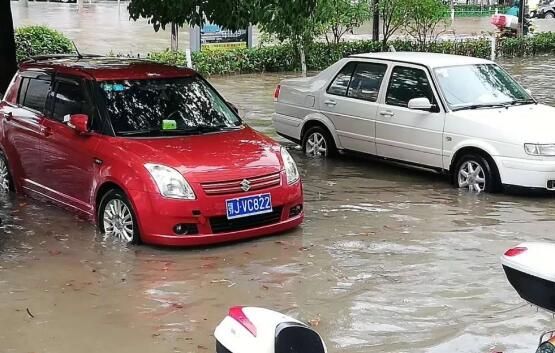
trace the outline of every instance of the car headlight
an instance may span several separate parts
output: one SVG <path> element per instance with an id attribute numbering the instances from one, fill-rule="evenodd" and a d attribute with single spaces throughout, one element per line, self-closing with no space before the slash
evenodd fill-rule
<path id="1" fill-rule="evenodd" d="M 192 200 L 196 199 L 196 195 L 187 181 L 177 170 L 163 165 L 153 164 L 145 164 L 144 166 L 150 174 L 157 186 L 162 196 L 167 198 Z"/>
<path id="2" fill-rule="evenodd" d="M 300 177 L 295 161 L 286 149 L 282 147 L 281 149 L 281 153 L 284 164 L 287 180 L 288 184 L 292 184 L 296 182 L 300 179 Z"/>
<path id="3" fill-rule="evenodd" d="M 539 156 L 555 156 L 555 144 L 536 144 L 526 143 L 524 146 L 525 152 L 530 155 Z"/>

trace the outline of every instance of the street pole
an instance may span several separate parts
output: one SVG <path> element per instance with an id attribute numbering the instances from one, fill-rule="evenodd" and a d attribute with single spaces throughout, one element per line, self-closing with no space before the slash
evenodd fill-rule
<path id="1" fill-rule="evenodd" d="M 379 4 L 379 0 L 373 0 L 372 4 L 373 8 L 373 33 L 372 31 L 373 37 L 373 41 L 378 41 L 380 40 L 380 36 L 379 34 L 380 30 L 380 26 L 379 19 L 380 21 Z"/>
<path id="2" fill-rule="evenodd" d="M 24 7 L 28 7 L 28 0 L 20 0 L 21 5 Z"/>
<path id="3" fill-rule="evenodd" d="M 171 51 L 173 52 L 177 52 L 178 50 L 178 34 L 179 28 L 177 23 L 172 22 L 171 25 Z"/>
<path id="4" fill-rule="evenodd" d="M 84 0 L 77 0 L 78 6 L 78 11 L 81 12 L 83 10 L 84 6 Z"/>
<path id="5" fill-rule="evenodd" d="M 526 0 L 520 0 L 519 6 L 520 4 L 519 15 L 519 29 L 518 33 L 519 37 L 523 37 L 524 35 L 524 29 L 525 11 L 526 7 L 525 4 Z"/>

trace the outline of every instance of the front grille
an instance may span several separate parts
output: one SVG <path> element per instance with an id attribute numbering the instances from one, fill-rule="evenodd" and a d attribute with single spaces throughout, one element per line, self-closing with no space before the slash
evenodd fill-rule
<path id="1" fill-rule="evenodd" d="M 282 207 L 274 207 L 273 211 L 269 213 L 241 218 L 228 220 L 226 216 L 214 217 L 210 218 L 210 224 L 213 233 L 221 233 L 237 231 L 249 229 L 272 224 L 280 221 L 282 212 Z"/>
<path id="2" fill-rule="evenodd" d="M 281 183 L 281 177 L 280 172 L 266 175 L 250 178 L 219 182 L 203 183 L 201 185 L 204 191 L 208 195 L 220 195 L 241 193 L 245 192 L 242 188 L 242 184 L 244 180 L 248 180 L 250 187 L 247 191 L 253 191 L 265 189 L 272 187 L 279 186 Z"/>

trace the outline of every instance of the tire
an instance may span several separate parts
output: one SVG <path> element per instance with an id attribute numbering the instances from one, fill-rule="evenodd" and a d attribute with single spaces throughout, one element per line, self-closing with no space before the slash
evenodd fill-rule
<path id="1" fill-rule="evenodd" d="M 457 188 L 466 189 L 473 193 L 479 193 L 483 192 L 492 193 L 499 191 L 500 187 L 500 183 L 496 167 L 492 162 L 480 155 L 471 153 L 472 154 L 466 154 L 457 160 L 453 175 L 453 180 L 454 184 Z"/>
<path id="2" fill-rule="evenodd" d="M 555 17 L 555 13 L 550 11 L 551 12 L 547 12 L 544 17 L 546 19 L 554 19 Z"/>
<path id="3" fill-rule="evenodd" d="M 107 237 L 115 237 L 128 244 L 140 244 L 140 236 L 137 219 L 132 206 L 123 192 L 117 189 L 111 189 L 102 198 L 99 204 L 97 219 L 100 231 Z"/>
<path id="4" fill-rule="evenodd" d="M 0 194 L 6 194 L 10 192 L 15 190 L 7 159 L 2 151 L 0 151 Z"/>
<path id="5" fill-rule="evenodd" d="M 302 140 L 302 144 L 303 152 L 307 157 L 316 158 L 324 158 L 333 156 L 337 153 L 337 149 L 334 141 L 331 135 L 327 129 L 321 126 L 315 126 L 308 129 L 304 134 Z"/>

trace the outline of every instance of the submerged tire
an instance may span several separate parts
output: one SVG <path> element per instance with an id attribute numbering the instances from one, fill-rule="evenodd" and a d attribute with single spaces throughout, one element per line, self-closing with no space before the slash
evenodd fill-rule
<path id="1" fill-rule="evenodd" d="M 454 171 L 454 183 L 456 187 L 468 189 L 470 192 L 477 193 L 485 192 L 490 193 L 497 192 L 500 187 L 500 182 L 497 175 L 495 167 L 487 159 L 480 155 L 471 153 L 472 154 L 467 154 L 458 159 Z"/>
<path id="2" fill-rule="evenodd" d="M 101 232 L 108 237 L 115 237 L 123 241 L 128 244 L 140 244 L 140 238 L 137 219 L 129 200 L 121 190 L 112 189 L 103 196 L 98 207 L 98 225 Z"/>
<path id="3" fill-rule="evenodd" d="M 324 158 L 334 156 L 337 152 L 336 146 L 334 141 L 329 131 L 321 126 L 315 126 L 308 129 L 305 133 L 302 140 L 302 146 L 304 154 L 308 157 L 315 158 Z"/>

